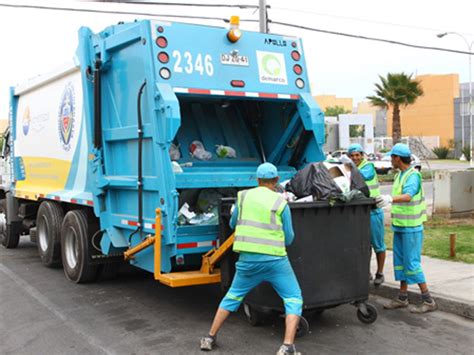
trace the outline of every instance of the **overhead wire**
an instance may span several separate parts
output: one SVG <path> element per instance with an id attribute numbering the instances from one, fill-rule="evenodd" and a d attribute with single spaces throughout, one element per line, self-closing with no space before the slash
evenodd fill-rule
<path id="1" fill-rule="evenodd" d="M 298 13 L 316 15 L 314 16 L 328 17 L 337 19 L 354 21 L 379 25 L 391 26 L 405 28 L 420 30 L 438 32 L 446 32 L 446 29 L 442 29 L 427 27 L 404 24 L 367 19 L 348 16 L 336 15 L 327 13 L 323 13 L 312 11 L 308 9 L 294 9 L 283 7 L 278 7 L 272 6 L 270 10 L 275 10 L 288 11 Z M 465 33 L 463 34 L 474 36 L 474 34 L 470 33 Z"/>
<path id="2" fill-rule="evenodd" d="M 92 9 L 78 8 L 66 7 L 46 6 L 42 5 L 12 4 L 0 3 L 0 7 L 20 8 L 33 9 L 45 10 L 78 12 L 95 13 L 115 14 L 128 15 L 148 16 L 152 17 L 173 18 L 197 19 L 208 20 L 222 21 L 226 23 L 230 21 L 228 18 L 205 16 L 181 15 L 175 14 L 160 14 L 145 12 L 118 11 L 106 10 Z M 246 19 L 244 18 L 239 21 L 246 22 L 259 22 L 255 19 Z"/>
<path id="3" fill-rule="evenodd" d="M 232 8 L 249 9 L 257 9 L 260 7 L 257 5 L 251 5 L 241 4 L 243 5 L 235 4 L 224 4 L 190 3 L 183 3 L 161 2 L 157 2 L 135 1 L 122 1 L 111 1 L 109 2 L 122 3 L 130 4 L 149 5 L 172 6 L 179 6 L 202 7 Z M 105 1 L 108 2 L 110 1 Z"/>
<path id="4" fill-rule="evenodd" d="M 449 52 L 459 54 L 464 54 L 473 55 L 474 53 L 466 51 L 452 49 L 440 47 L 428 46 L 413 44 L 399 41 L 380 38 L 367 36 L 335 31 L 327 30 L 306 26 L 277 21 L 269 20 L 270 24 L 274 24 L 289 27 L 301 29 L 316 32 L 347 37 L 352 38 L 386 43 L 390 44 L 403 46 L 420 49 L 441 51 L 445 52 Z"/>
<path id="5" fill-rule="evenodd" d="M 174 14 L 158 14 L 146 12 L 128 12 L 93 9 L 61 7 L 37 5 L 13 4 L 0 3 L 0 7 L 20 8 L 24 8 L 45 10 L 66 11 L 96 13 L 118 14 L 127 15 L 134 15 L 169 18 L 177 18 L 194 19 L 222 21 L 228 23 L 229 19 L 225 18 L 206 16 L 180 15 Z M 269 23 L 277 25 L 301 29 L 316 32 L 359 39 L 386 43 L 394 45 L 406 46 L 407 47 L 428 50 L 433 50 L 461 54 L 467 54 L 472 55 L 474 53 L 465 51 L 446 48 L 441 47 L 427 46 L 408 43 L 395 40 L 373 37 L 348 33 L 322 29 L 279 21 L 268 20 Z M 241 21 L 252 22 L 258 22 L 258 20 L 250 19 L 241 19 Z"/>

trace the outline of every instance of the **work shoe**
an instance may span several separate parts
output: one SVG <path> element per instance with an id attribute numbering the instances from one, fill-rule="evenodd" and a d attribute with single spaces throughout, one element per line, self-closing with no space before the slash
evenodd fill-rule
<path id="1" fill-rule="evenodd" d="M 381 285 L 384 282 L 385 278 L 384 280 L 384 275 L 382 274 L 376 273 L 375 276 L 374 282 L 374 286 L 377 287 Z"/>
<path id="2" fill-rule="evenodd" d="M 301 352 L 297 352 L 294 345 L 290 346 L 283 344 L 281 346 L 276 354 L 277 355 L 301 355 Z"/>
<path id="3" fill-rule="evenodd" d="M 432 303 L 425 301 L 421 304 L 417 305 L 410 309 L 410 312 L 413 313 L 420 314 L 429 312 L 437 310 L 437 308 L 438 308 L 436 303 L 433 299 Z"/>
<path id="4" fill-rule="evenodd" d="M 384 305 L 384 308 L 387 309 L 393 309 L 404 308 L 408 307 L 409 304 L 408 299 L 404 301 L 403 301 L 398 298 L 395 299 L 394 299 L 389 303 Z"/>
<path id="5" fill-rule="evenodd" d="M 216 338 L 209 335 L 206 336 L 201 338 L 200 343 L 200 349 L 203 351 L 211 351 L 216 345 Z"/>

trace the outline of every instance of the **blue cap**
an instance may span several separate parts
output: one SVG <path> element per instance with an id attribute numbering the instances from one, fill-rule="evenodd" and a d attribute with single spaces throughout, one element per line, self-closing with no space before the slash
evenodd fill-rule
<path id="1" fill-rule="evenodd" d="M 348 153 L 350 154 L 354 152 L 358 152 L 363 153 L 364 151 L 363 147 L 359 144 L 355 143 L 353 144 L 351 144 L 348 149 Z"/>
<path id="2" fill-rule="evenodd" d="M 411 152 L 408 146 L 408 145 L 402 143 L 398 143 L 394 146 L 393 146 L 392 150 L 387 153 L 387 155 L 396 155 L 402 157 L 409 157 L 411 156 Z"/>
<path id="3" fill-rule="evenodd" d="M 269 163 L 262 163 L 257 169 L 257 178 L 264 179 L 271 179 L 273 178 L 278 177 L 278 173 L 277 169 L 273 164 Z"/>

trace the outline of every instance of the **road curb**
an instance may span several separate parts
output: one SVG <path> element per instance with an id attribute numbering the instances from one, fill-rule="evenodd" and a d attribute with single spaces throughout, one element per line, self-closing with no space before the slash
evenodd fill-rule
<path id="1" fill-rule="evenodd" d="M 474 303 L 458 300 L 448 296 L 435 293 L 436 292 L 431 292 L 438 305 L 438 309 L 442 311 L 458 315 L 474 321 Z M 372 285 L 370 285 L 369 293 L 391 299 L 398 296 L 399 287 L 390 285 L 384 284 L 376 288 Z M 409 302 L 412 304 L 416 304 L 420 303 L 420 293 L 410 290 L 408 292 Z"/>

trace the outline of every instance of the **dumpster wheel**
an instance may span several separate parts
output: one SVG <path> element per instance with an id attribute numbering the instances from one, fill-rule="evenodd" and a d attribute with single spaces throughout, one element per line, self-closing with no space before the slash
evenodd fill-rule
<path id="1" fill-rule="evenodd" d="M 310 329 L 307 319 L 302 316 L 300 316 L 300 320 L 296 331 L 296 337 L 302 337 L 309 333 L 309 329 Z"/>
<path id="2" fill-rule="evenodd" d="M 369 303 L 360 303 L 358 307 L 357 311 L 357 315 L 358 319 L 363 323 L 368 324 L 370 324 L 376 321 L 378 315 L 376 307 Z"/>
<path id="3" fill-rule="evenodd" d="M 250 306 L 248 303 L 244 303 L 244 311 L 247 321 L 253 326 L 257 326 L 263 323 L 263 315 Z"/>

